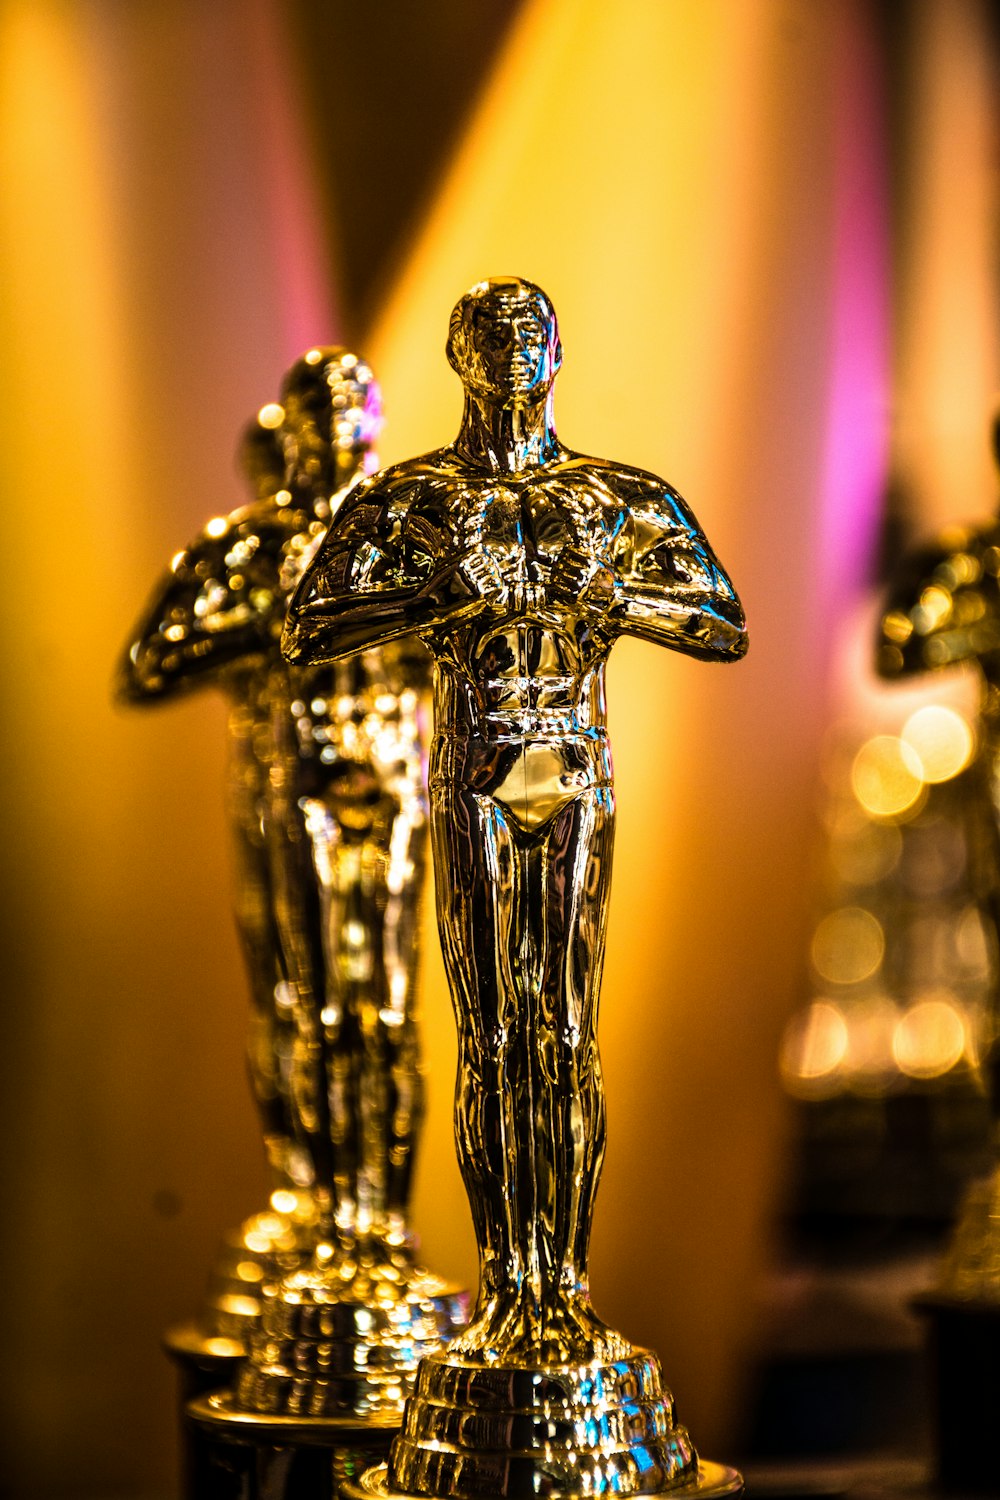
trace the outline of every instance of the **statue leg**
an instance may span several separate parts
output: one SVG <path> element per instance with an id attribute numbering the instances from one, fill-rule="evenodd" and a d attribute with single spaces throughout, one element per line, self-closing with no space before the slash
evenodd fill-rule
<path id="1" fill-rule="evenodd" d="M 517 1110 L 514 1077 L 518 1063 L 516 1041 L 519 982 L 515 977 L 523 922 L 523 895 L 517 875 L 516 847 L 506 812 L 494 800 L 443 780 L 432 784 L 432 835 L 439 930 L 456 1017 L 459 1047 L 456 1093 L 456 1139 L 459 1164 L 469 1197 L 480 1256 L 480 1295 L 470 1324 L 454 1347 L 473 1353 L 488 1349 L 514 1303 L 524 1279 L 523 1238 L 517 1227 L 519 1136 L 526 1127 Z"/>
<path id="2" fill-rule="evenodd" d="M 426 863 L 427 815 L 419 768 L 416 783 L 406 785 L 407 795 L 395 799 L 385 847 L 379 850 L 379 883 L 383 904 L 381 958 L 385 977 L 384 994 L 377 1022 L 379 1044 L 377 1065 L 381 1071 L 385 1095 L 384 1208 L 388 1227 L 403 1231 L 410 1201 L 417 1139 L 424 1112 L 424 1090 L 420 1059 L 415 994 L 421 900 Z"/>
<path id="3" fill-rule="evenodd" d="M 618 1357 L 617 1340 L 591 1311 L 587 1263 L 592 1212 L 604 1152 L 605 1106 L 597 1037 L 597 1019 L 613 848 L 615 816 L 612 789 L 604 785 L 580 793 L 547 825 L 540 838 L 538 886 L 543 895 L 538 915 L 538 982 L 534 995 L 534 1117 L 530 1137 L 535 1157 L 534 1175 L 538 1183 L 537 1252 L 545 1345 L 553 1355 L 567 1340 L 578 1349 L 581 1337 L 593 1341 L 595 1357 Z"/>
<path id="4" fill-rule="evenodd" d="M 272 830 L 272 866 L 276 910 L 289 984 L 294 1026 L 289 1065 L 289 1091 L 297 1138 L 312 1162 L 318 1208 L 328 1230 L 334 1210 L 334 1161 L 331 1110 L 335 1105 L 326 1086 L 321 1013 L 324 1007 L 323 911 L 312 868 L 311 849 L 294 811 L 276 821 L 283 825 Z"/>

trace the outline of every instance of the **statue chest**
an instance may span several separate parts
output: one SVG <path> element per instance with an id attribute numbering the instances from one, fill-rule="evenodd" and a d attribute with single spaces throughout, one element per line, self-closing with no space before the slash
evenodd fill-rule
<path id="1" fill-rule="evenodd" d="M 538 484 L 517 486 L 491 485 L 475 493 L 467 510 L 463 528 L 465 545 L 482 549 L 508 571 L 509 581 L 543 581 L 564 550 L 604 557 L 622 525 L 622 507 L 583 486 Z"/>

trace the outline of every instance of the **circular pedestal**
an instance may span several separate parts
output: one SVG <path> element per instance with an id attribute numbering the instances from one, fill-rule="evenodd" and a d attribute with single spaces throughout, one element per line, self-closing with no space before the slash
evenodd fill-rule
<path id="1" fill-rule="evenodd" d="M 297 1418 L 245 1412 L 235 1407 L 227 1393 L 196 1397 L 185 1410 L 189 1444 L 194 1460 L 185 1500 L 335 1500 L 344 1485 L 357 1480 L 366 1468 L 384 1456 L 398 1424 L 363 1424 L 352 1418 Z"/>
<path id="2" fill-rule="evenodd" d="M 236 1379 L 237 1405 L 246 1411 L 321 1418 L 398 1426 L 403 1402 L 411 1390 L 420 1357 L 434 1353 L 466 1323 L 468 1294 L 415 1265 L 407 1248 L 389 1255 L 324 1262 L 317 1256 L 306 1266 L 263 1288 L 260 1326 L 248 1336 L 248 1356 Z"/>
<path id="3" fill-rule="evenodd" d="M 170 1327 L 163 1336 L 162 1345 L 179 1371 L 182 1407 L 194 1397 L 229 1386 L 233 1381 L 238 1366 L 246 1351 L 242 1341 L 234 1338 L 206 1335 L 195 1320 Z"/>
<path id="4" fill-rule="evenodd" d="M 721 1500 L 725 1497 L 736 1497 L 743 1494 L 743 1483 L 740 1475 L 733 1469 L 712 1462 L 699 1460 L 696 1472 L 681 1485 L 675 1485 L 653 1493 L 700 1500 Z M 388 1465 L 383 1463 L 365 1471 L 358 1480 L 347 1477 L 341 1482 L 340 1491 L 345 1500 L 414 1500 L 414 1497 L 392 1490 L 388 1483 Z M 508 1496 L 522 1495 L 521 1489 L 503 1489 L 499 1487 L 488 1493 L 483 1491 L 483 1500 L 504 1500 Z M 588 1500 L 593 1496 L 613 1492 L 592 1488 L 587 1491 Z M 566 1498 L 573 1492 L 562 1490 L 561 1495 Z M 575 1493 L 582 1497 L 585 1492 L 581 1489 Z"/>
<path id="5" fill-rule="evenodd" d="M 447 1500 L 565 1500 L 683 1494 L 714 1496 L 739 1494 L 743 1483 L 733 1471 L 699 1461 L 686 1429 L 676 1421 L 671 1394 L 663 1385 L 658 1358 L 647 1350 L 634 1349 L 621 1359 L 577 1365 L 486 1364 L 445 1351 L 423 1359 L 386 1467 L 363 1476 L 354 1500 L 419 1496 Z"/>
<path id="6" fill-rule="evenodd" d="M 187 1405 L 192 1399 L 233 1385 L 238 1367 L 245 1354 L 243 1342 L 232 1338 L 206 1335 L 195 1320 L 168 1328 L 163 1337 L 163 1346 L 178 1371 L 179 1381 L 178 1429 L 180 1448 L 181 1491 L 183 1500 L 192 1500 L 197 1482 L 198 1455 L 195 1450 L 194 1436 L 185 1415 Z"/>
<path id="7" fill-rule="evenodd" d="M 914 1301 L 914 1308 L 927 1320 L 933 1403 L 937 1427 L 937 1475 L 940 1488 L 947 1493 L 967 1495 L 996 1495 L 998 1486 L 997 1449 L 997 1414 L 1000 1410 L 1000 1304 L 965 1300 L 927 1293 Z"/>

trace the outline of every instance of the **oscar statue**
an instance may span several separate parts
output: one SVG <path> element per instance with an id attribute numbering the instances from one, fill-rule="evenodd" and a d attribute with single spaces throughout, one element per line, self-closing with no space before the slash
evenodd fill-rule
<path id="1" fill-rule="evenodd" d="M 417 633 L 433 656 L 435 725 L 430 760 L 431 828 L 439 927 L 459 1036 L 455 1137 L 479 1248 L 480 1285 L 470 1324 L 442 1352 L 425 1357 L 387 1466 L 370 1470 L 349 1494 L 451 1497 L 635 1495 L 686 1487 L 704 1496 L 738 1493 L 737 1474 L 699 1459 L 661 1381 L 659 1361 L 601 1322 L 590 1301 L 587 1246 L 605 1139 L 604 1096 L 596 1029 L 615 824 L 615 804 L 605 704 L 605 663 L 614 640 L 623 632 L 712 661 L 738 660 L 747 648 L 743 614 L 736 594 L 682 498 L 655 475 L 566 450 L 553 425 L 552 386 L 562 358 L 554 309 L 539 287 L 512 277 L 481 282 L 461 299 L 452 315 L 446 353 L 466 389 L 463 419 L 455 443 L 375 475 L 349 493 L 291 597 L 284 637 L 285 655 L 299 667 L 332 661 Z"/>
<path id="2" fill-rule="evenodd" d="M 415 642 L 368 650 L 334 665 L 300 668 L 284 663 L 278 647 L 289 591 L 347 492 L 375 463 L 372 446 L 381 421 L 379 390 L 366 363 L 340 347 L 308 350 L 285 377 L 281 402 L 264 407 L 243 442 L 243 461 L 257 497 L 227 517 L 214 518 L 172 564 L 138 631 L 121 672 L 123 696 L 143 704 L 209 683 L 224 690 L 230 705 L 230 816 L 237 853 L 237 915 L 251 982 L 250 1070 L 275 1186 L 269 1210 L 241 1227 L 217 1267 L 198 1335 L 210 1341 L 225 1331 L 248 1357 L 238 1365 L 233 1391 L 195 1401 L 188 1413 L 222 1440 L 260 1450 L 339 1446 L 350 1433 L 395 1427 L 420 1354 L 434 1350 L 465 1321 L 464 1295 L 417 1265 L 407 1213 L 423 1098 L 414 997 L 420 895 L 425 866 L 427 811 L 422 769 L 419 698 L 428 678 L 427 656 Z M 239 1275 L 252 1278 L 233 1291 L 233 1260 Z"/>

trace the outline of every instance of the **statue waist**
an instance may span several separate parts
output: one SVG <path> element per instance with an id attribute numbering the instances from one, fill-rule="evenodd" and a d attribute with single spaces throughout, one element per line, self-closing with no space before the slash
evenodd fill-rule
<path id="1" fill-rule="evenodd" d="M 518 740 L 498 740 L 442 734 L 435 736 L 431 746 L 429 783 L 432 793 L 458 788 L 489 797 L 508 806 L 522 824 L 529 829 L 538 827 L 581 793 L 614 785 L 610 747 L 606 729 L 562 738 L 528 737 Z"/>

